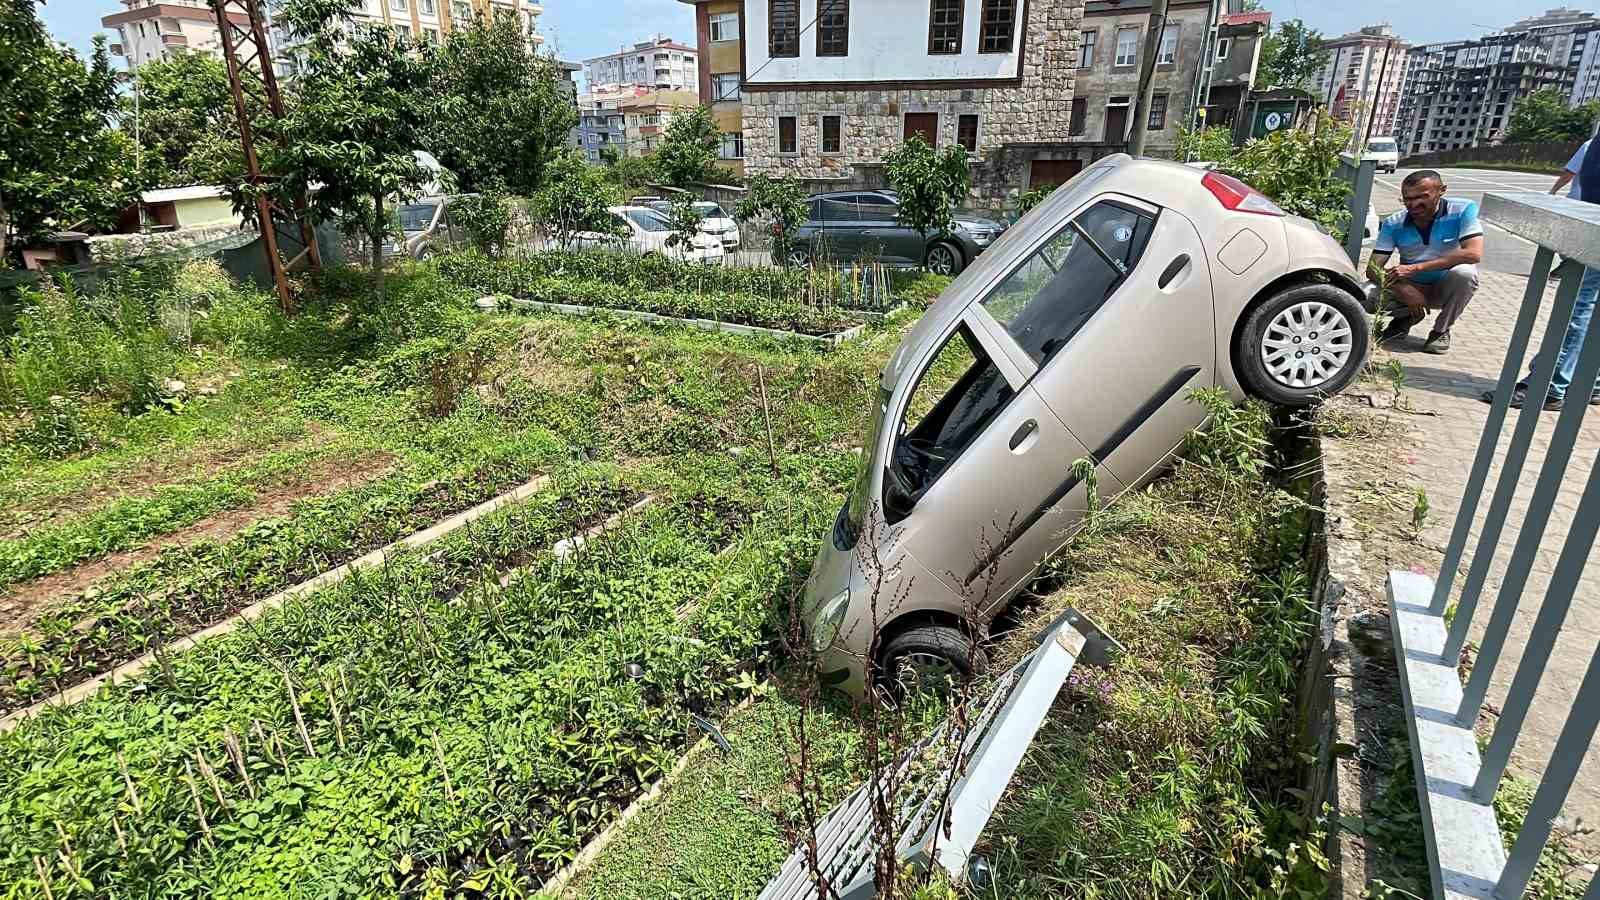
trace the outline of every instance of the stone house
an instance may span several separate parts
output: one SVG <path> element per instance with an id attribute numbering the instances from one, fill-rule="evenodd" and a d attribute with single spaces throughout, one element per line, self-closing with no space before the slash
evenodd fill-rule
<path id="1" fill-rule="evenodd" d="M 1083 0 L 826 0 L 828 13 L 818 18 L 819 0 L 682 0 L 696 5 L 702 96 L 725 135 L 723 155 L 748 174 L 794 175 L 816 190 L 882 186 L 882 155 L 915 133 L 937 146 L 963 145 L 973 157 L 973 205 L 1000 208 L 1029 188 L 1063 181 L 1097 155 L 1075 145 L 1068 132 Z"/>
<path id="2" fill-rule="evenodd" d="M 1111 149 L 1125 143 L 1133 127 L 1146 129 L 1145 155 L 1172 156 L 1180 126 L 1187 124 L 1189 112 L 1194 108 L 1196 88 L 1212 55 L 1220 55 L 1225 63 L 1235 48 L 1219 42 L 1210 53 L 1210 0 L 1171 0 L 1167 23 L 1159 35 L 1150 34 L 1150 0 L 1088 0 L 1083 14 L 1070 135 L 1072 140 Z M 1151 107 L 1138 123 L 1131 121 L 1133 106 L 1137 103 L 1141 69 L 1151 39 L 1159 40 Z"/>

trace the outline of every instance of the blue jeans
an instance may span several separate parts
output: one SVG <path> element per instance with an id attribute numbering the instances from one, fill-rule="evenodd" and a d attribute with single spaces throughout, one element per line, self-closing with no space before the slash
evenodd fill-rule
<path id="1" fill-rule="evenodd" d="M 1570 385 L 1600 290 L 1600 269 L 1588 268 L 1584 273 L 1569 322 L 1556 361 L 1555 371 L 1548 392 L 1549 397 L 1560 399 L 1564 397 Z M 1538 364 L 1536 360 L 1530 367 L 1530 380 L 1533 367 Z M 1591 392 L 1596 389 L 1597 385 L 1590 385 Z"/>

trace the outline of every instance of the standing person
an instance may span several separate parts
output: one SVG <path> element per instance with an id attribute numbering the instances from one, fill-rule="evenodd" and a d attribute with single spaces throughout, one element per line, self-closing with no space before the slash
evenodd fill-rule
<path id="1" fill-rule="evenodd" d="M 1558 411 L 1562 409 L 1600 290 L 1600 269 L 1585 269 L 1568 325 L 1556 357 L 1554 374 L 1543 402 L 1544 411 Z M 1592 138 L 1580 146 L 1548 192 L 1553 195 L 1570 183 L 1569 199 L 1585 200 L 1583 171 Z M 1511 397 L 1511 408 L 1520 408 L 1525 404 L 1532 372 L 1539 359 L 1537 355 L 1530 364 L 1529 376 L 1518 382 Z M 1590 385 L 1588 399 L 1589 405 L 1600 406 L 1600 385 Z M 1483 392 L 1482 400 L 1493 403 L 1493 390 Z M 1592 170 L 1600 163 L 1600 153 L 1590 166 Z M 1600 198 L 1599 192 L 1589 195 Z M 1577 265 L 1570 261 L 1562 265 Z M 1546 351 L 1541 346 L 1540 355 Z"/>
<path id="2" fill-rule="evenodd" d="M 1383 219 L 1368 267 L 1382 271 L 1392 253 L 1399 251 L 1400 263 L 1387 273 L 1392 299 L 1389 307 L 1396 316 L 1379 337 L 1380 344 L 1403 338 L 1433 310 L 1439 310 L 1422 350 L 1441 355 L 1451 347 L 1450 330 L 1466 309 L 1478 287 L 1477 265 L 1482 259 L 1483 231 L 1478 218 L 1478 206 L 1473 200 L 1445 198 L 1446 187 L 1438 171 L 1420 170 L 1408 174 L 1401 184 L 1401 200 L 1406 208 Z"/>

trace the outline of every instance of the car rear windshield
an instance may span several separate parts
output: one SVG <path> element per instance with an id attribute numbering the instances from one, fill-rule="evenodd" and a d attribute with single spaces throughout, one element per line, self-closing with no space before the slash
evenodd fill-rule
<path id="1" fill-rule="evenodd" d="M 1397 149 L 1397 144 L 1393 141 L 1372 141 L 1368 146 L 1369 152 L 1395 152 Z"/>
<path id="2" fill-rule="evenodd" d="M 659 232 L 672 230 L 670 224 L 656 211 L 642 210 L 631 210 L 626 213 L 629 219 L 648 232 Z"/>
<path id="3" fill-rule="evenodd" d="M 711 202 L 700 202 L 693 204 L 694 209 L 702 214 L 703 217 L 710 218 L 728 218 L 726 212 L 721 208 L 719 204 Z"/>
<path id="4" fill-rule="evenodd" d="M 399 216 L 401 227 L 403 231 L 413 232 L 426 230 L 431 224 L 437 210 L 437 204 L 424 203 L 406 205 L 399 208 Z"/>

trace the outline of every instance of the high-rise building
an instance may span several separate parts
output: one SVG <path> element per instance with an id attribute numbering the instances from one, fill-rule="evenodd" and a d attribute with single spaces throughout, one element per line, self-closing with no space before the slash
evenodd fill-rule
<path id="1" fill-rule="evenodd" d="M 1502 138 L 1517 103 L 1529 94 L 1546 88 L 1569 92 L 1576 69 L 1570 62 L 1570 46 L 1560 50 L 1545 41 L 1552 36 L 1535 30 L 1493 33 L 1478 39 L 1436 43 L 1415 47 L 1409 50 L 1408 73 L 1397 131 L 1402 155 L 1455 149 L 1497 142 Z"/>
<path id="2" fill-rule="evenodd" d="M 110 48 L 112 54 L 124 57 L 130 70 L 144 63 L 164 59 L 175 52 L 194 52 L 221 55 L 221 42 L 214 12 L 205 0 L 120 0 L 124 10 L 101 18 L 102 26 L 115 31 L 117 35 Z M 237 19 L 242 25 L 247 20 L 238 15 Z"/>
<path id="3" fill-rule="evenodd" d="M 1366 27 L 1326 42 L 1329 60 L 1313 79 L 1311 91 L 1333 117 L 1352 126 L 1358 142 L 1369 136 L 1392 135 L 1395 129 L 1406 77 L 1408 44 L 1399 38 L 1387 23 Z"/>
<path id="4" fill-rule="evenodd" d="M 695 49 L 658 34 L 654 37 L 622 48 L 616 53 L 584 60 L 585 80 L 590 85 L 606 85 L 610 84 L 639 85 L 657 91 L 672 91 L 695 90 L 697 83 L 698 54 Z"/>

